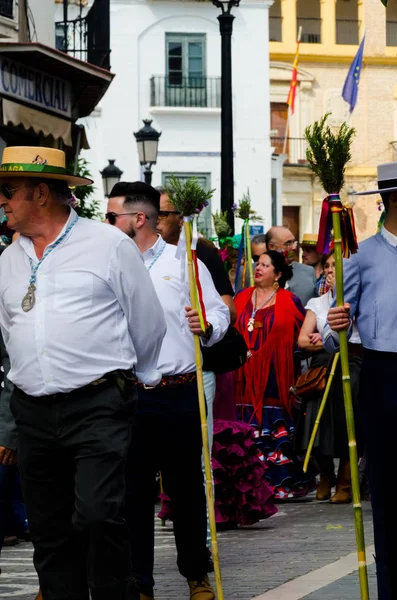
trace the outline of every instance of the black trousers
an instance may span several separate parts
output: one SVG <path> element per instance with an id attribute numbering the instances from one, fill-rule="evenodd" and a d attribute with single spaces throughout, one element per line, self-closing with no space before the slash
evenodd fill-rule
<path id="1" fill-rule="evenodd" d="M 122 394 L 114 381 L 107 381 L 97 386 L 88 386 L 68 394 L 32 398 L 16 388 L 10 405 L 18 427 L 18 459 L 32 540 L 34 545 L 34 564 L 38 574 L 44 600 L 88 600 L 90 590 L 92 600 L 139 600 L 135 580 L 132 576 L 127 527 L 123 516 L 125 494 L 125 464 L 130 438 L 132 418 L 136 402 L 135 384 L 131 384 Z"/>
<path id="2" fill-rule="evenodd" d="M 362 367 L 360 385 L 360 408 L 364 441 L 366 452 L 369 482 L 373 514 L 378 591 L 378 600 L 397 600 L 397 548 L 396 544 L 397 534 L 396 497 L 395 475 L 396 469 L 396 445 L 394 431 L 397 421 L 397 353 L 376 352 L 365 350 Z"/>
<path id="3" fill-rule="evenodd" d="M 133 572 L 140 583 L 140 589 L 143 594 L 152 595 L 154 584 L 153 574 L 154 554 L 154 513 L 156 474 L 161 470 L 164 489 L 172 501 L 175 537 L 178 555 L 178 566 L 181 574 L 189 580 L 201 580 L 207 571 L 206 530 L 206 504 L 201 461 L 202 445 L 197 388 L 196 381 L 170 389 L 166 388 L 149 390 L 138 388 L 138 405 L 127 467 L 127 519 L 130 531 Z"/>

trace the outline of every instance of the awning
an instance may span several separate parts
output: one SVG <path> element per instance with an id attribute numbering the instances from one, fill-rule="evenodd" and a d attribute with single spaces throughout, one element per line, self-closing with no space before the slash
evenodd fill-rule
<path id="1" fill-rule="evenodd" d="M 15 126 L 22 126 L 27 130 L 32 129 L 37 134 L 42 134 L 47 137 L 52 136 L 55 140 L 62 139 L 67 146 L 72 146 L 72 123 L 63 119 L 5 99 L 3 99 L 3 121 L 4 125 L 11 124 Z"/>
<path id="2" fill-rule="evenodd" d="M 26 43 L 0 42 L 0 55 L 10 59 L 17 60 L 25 66 L 37 69 L 68 81 L 73 87 L 75 98 L 75 104 L 73 108 L 72 120 L 87 116 L 92 112 L 108 88 L 114 76 L 110 71 L 72 57 L 62 52 L 39 43 Z M 20 99 L 21 104 L 30 104 Z"/>
<path id="3" fill-rule="evenodd" d="M 21 126 L 28 131 L 31 129 L 37 134 L 42 134 L 47 137 L 51 136 L 55 140 L 62 139 L 66 146 L 73 146 L 72 137 L 72 122 L 66 120 L 5 99 L 2 100 L 3 117 L 3 124 L 7 126 L 11 124 L 17 127 Z M 87 149 L 90 147 L 86 136 L 85 128 L 82 126 L 80 141 L 80 148 Z"/>

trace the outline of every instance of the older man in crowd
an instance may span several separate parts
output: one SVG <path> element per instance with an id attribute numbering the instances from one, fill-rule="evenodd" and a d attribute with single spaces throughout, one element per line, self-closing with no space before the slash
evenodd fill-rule
<path id="1" fill-rule="evenodd" d="M 293 234 L 288 228 L 280 226 L 274 226 L 267 231 L 266 236 L 266 245 L 268 250 L 275 250 L 282 253 L 286 257 L 286 262 L 292 266 L 293 272 L 293 277 L 288 283 L 288 289 L 298 297 L 299 297 L 304 307 L 311 298 L 318 296 L 317 290 L 315 273 L 313 267 L 300 263 L 296 261 L 296 251 L 298 244 Z"/>
<path id="2" fill-rule="evenodd" d="M 125 468 L 135 402 L 135 377 L 148 385 L 156 385 L 162 376 L 157 370 L 157 362 L 166 327 L 163 312 L 140 254 L 134 243 L 117 229 L 98 222 L 80 218 L 70 205 L 72 198 L 69 186 L 92 184 L 91 180 L 66 174 L 64 152 L 55 149 L 26 147 L 9 147 L 4 150 L 0 174 L 0 203 L 7 215 L 9 226 L 22 235 L 2 255 L 0 263 L 0 324 L 11 365 L 8 378 L 15 385 L 11 406 L 18 427 L 18 459 L 34 551 L 34 563 L 38 574 L 44 600 L 89 600 L 138 600 L 139 594 L 132 572 L 127 526 L 123 516 L 125 492 Z M 0 463 L 12 462 L 12 451 L 4 446 L 0 448 Z"/>

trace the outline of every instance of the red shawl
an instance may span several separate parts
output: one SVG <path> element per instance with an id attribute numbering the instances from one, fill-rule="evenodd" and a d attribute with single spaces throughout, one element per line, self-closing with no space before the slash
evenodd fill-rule
<path id="1" fill-rule="evenodd" d="M 237 313 L 236 327 L 243 336 L 252 355 L 236 373 L 236 403 L 253 405 L 258 422 L 262 422 L 262 410 L 271 366 L 273 366 L 279 396 L 278 400 L 281 407 L 290 413 L 295 399 L 289 390 L 295 383 L 295 368 L 293 355 L 299 333 L 303 323 L 305 311 L 298 298 L 288 291 L 282 289 L 278 290 L 274 307 L 274 319 L 263 318 L 269 308 L 258 311 L 255 318 L 256 323 L 261 323 L 263 327 L 255 327 L 252 333 L 248 332 L 247 325 L 252 309 L 251 299 L 254 288 L 250 287 L 240 292 L 235 298 Z"/>

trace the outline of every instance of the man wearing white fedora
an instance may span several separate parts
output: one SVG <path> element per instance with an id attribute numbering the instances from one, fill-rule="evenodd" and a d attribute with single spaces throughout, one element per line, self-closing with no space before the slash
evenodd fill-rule
<path id="1" fill-rule="evenodd" d="M 154 385 L 162 378 L 156 367 L 166 328 L 162 309 L 140 254 L 134 243 L 119 230 L 98 222 L 80 218 L 70 205 L 72 196 L 69 186 L 90 185 L 91 180 L 66 174 L 64 153 L 53 148 L 10 147 L 4 150 L 0 172 L 0 204 L 7 216 L 9 227 L 20 233 L 20 238 L 3 253 L 0 263 L 0 325 L 12 365 L 8 375 L 15 387 L 10 406 L 18 428 L 17 456 L 34 549 L 34 560 L 44 600 L 88 600 L 90 593 L 93 600 L 135 600 L 139 598 L 131 568 L 127 527 L 122 514 L 125 491 L 124 470 L 136 397 L 135 378 L 148 385 Z M 0 440 L 0 462 L 10 461 L 10 452 Z"/>
<path id="2" fill-rule="evenodd" d="M 395 490 L 394 486 L 395 460 L 395 446 L 394 431 L 397 421 L 397 387 L 396 383 L 397 359 L 397 162 L 378 166 L 378 188 L 358 195 L 381 194 L 385 209 L 385 220 L 379 232 L 359 245 L 359 252 L 344 262 L 345 302 L 344 308 L 332 307 L 328 315 L 328 324 L 324 331 L 324 344 L 329 351 L 334 352 L 338 347 L 338 337 L 334 332 L 351 329 L 352 318 L 355 317 L 362 343 L 365 350 L 362 364 L 360 386 L 360 415 L 365 445 L 373 515 L 379 600 L 395 600 L 397 596 L 397 573 L 396 569 L 397 551 L 395 543 L 397 535 L 397 520 L 395 514 Z"/>

